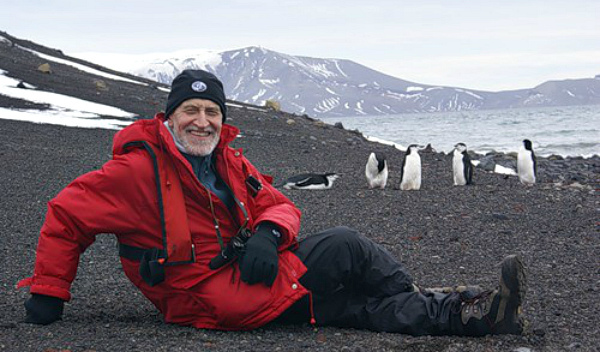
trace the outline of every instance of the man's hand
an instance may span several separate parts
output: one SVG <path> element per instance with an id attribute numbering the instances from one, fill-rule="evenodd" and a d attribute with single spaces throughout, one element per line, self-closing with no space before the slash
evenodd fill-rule
<path id="1" fill-rule="evenodd" d="M 273 284 L 278 272 L 278 256 L 277 249 L 279 233 L 275 225 L 268 223 L 261 223 L 255 233 L 247 241 L 244 254 L 240 257 L 239 264 L 241 275 L 241 280 L 251 285 L 261 282 L 265 283 L 269 287 Z"/>
<path id="2" fill-rule="evenodd" d="M 63 311 L 64 303 L 62 299 L 50 296 L 38 294 L 34 294 L 24 303 L 26 310 L 26 317 L 25 322 L 29 323 L 45 325 L 53 323 L 57 320 L 61 319 Z"/>

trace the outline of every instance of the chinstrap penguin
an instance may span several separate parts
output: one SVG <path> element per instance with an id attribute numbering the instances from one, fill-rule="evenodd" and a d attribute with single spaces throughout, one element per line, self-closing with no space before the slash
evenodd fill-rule
<path id="1" fill-rule="evenodd" d="M 454 150 L 453 155 L 453 178 L 455 186 L 470 185 L 472 184 L 473 170 L 473 166 L 470 158 L 467 152 L 467 146 L 463 143 L 457 143 Z"/>
<path id="2" fill-rule="evenodd" d="M 365 174 L 367 181 L 369 189 L 377 188 L 384 189 L 387 183 L 388 175 L 388 170 L 387 161 L 384 155 L 372 152 L 369 157 L 365 169 Z"/>
<path id="3" fill-rule="evenodd" d="M 316 174 L 314 173 L 307 173 L 289 177 L 291 178 L 286 179 L 282 185 L 286 189 L 318 190 L 324 190 L 332 188 L 333 182 L 340 176 L 335 173 Z"/>
<path id="4" fill-rule="evenodd" d="M 421 159 L 418 151 L 424 147 L 413 144 L 408 146 L 403 162 L 401 169 L 401 177 L 400 190 L 419 190 L 421 185 Z"/>
<path id="5" fill-rule="evenodd" d="M 519 179 L 522 184 L 530 185 L 535 184 L 536 180 L 537 167 L 536 166 L 536 158 L 532 147 L 532 143 L 529 139 L 525 139 L 518 153 L 517 162 L 517 171 Z"/>

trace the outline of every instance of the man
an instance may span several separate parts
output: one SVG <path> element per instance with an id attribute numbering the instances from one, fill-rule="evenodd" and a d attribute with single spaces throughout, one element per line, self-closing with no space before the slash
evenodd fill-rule
<path id="1" fill-rule="evenodd" d="M 48 324 L 62 318 L 64 301 L 70 300 L 70 287 L 75 275 L 80 254 L 93 242 L 97 233 L 113 233 L 117 236 L 123 269 L 128 277 L 161 312 L 166 322 L 203 328 L 230 330 L 253 329 L 271 322 L 310 322 L 314 324 L 353 327 L 418 335 L 433 334 L 482 335 L 493 333 L 520 333 L 522 329 L 519 312 L 524 293 L 524 270 L 519 258 L 510 255 L 503 262 L 499 289 L 482 292 L 474 289 L 439 292 L 418 289 L 404 268 L 386 250 L 349 228 L 339 227 L 311 236 L 299 243 L 300 211 L 242 156 L 241 152 L 228 146 L 239 132 L 235 127 L 225 124 L 227 113 L 222 83 L 212 74 L 199 70 L 185 70 L 173 82 L 165 113 L 158 113 L 153 120 L 140 120 L 116 134 L 113 143 L 113 158 L 99 170 L 80 176 L 49 202 L 47 217 L 40 233 L 34 276 L 20 282 L 19 286 L 30 286 L 31 298 L 25 302 L 27 323 Z"/>

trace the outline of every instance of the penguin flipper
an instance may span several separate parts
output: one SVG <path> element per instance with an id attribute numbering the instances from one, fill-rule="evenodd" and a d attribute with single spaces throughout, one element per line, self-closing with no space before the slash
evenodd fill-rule
<path id="1" fill-rule="evenodd" d="M 400 182 L 402 182 L 404 175 L 404 170 L 406 163 L 406 154 L 405 157 L 404 157 L 400 171 Z"/>
<path id="2" fill-rule="evenodd" d="M 296 186 L 301 187 L 305 187 L 310 185 L 314 183 L 311 182 L 311 177 L 307 177 L 307 178 L 301 180 L 297 180 L 295 183 Z"/>
<path id="3" fill-rule="evenodd" d="M 471 162 L 471 160 L 469 156 L 465 151 L 463 154 L 463 166 L 464 164 L 463 174 L 467 185 L 468 185 L 472 184 L 473 170 L 473 166 Z"/>

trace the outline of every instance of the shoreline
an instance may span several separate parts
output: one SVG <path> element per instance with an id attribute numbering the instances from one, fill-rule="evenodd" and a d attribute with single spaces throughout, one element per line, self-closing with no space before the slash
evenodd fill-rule
<path id="1" fill-rule="evenodd" d="M 574 159 L 578 160 L 583 159 L 593 159 L 600 158 L 600 154 L 574 155 L 549 154 L 539 155 L 536 153 L 536 157 L 540 158 L 560 160 L 565 159 Z M 356 129 L 354 130 L 360 133 L 369 141 L 380 143 L 385 145 L 392 146 L 401 151 L 404 152 L 406 151 L 406 147 L 394 142 L 383 139 L 377 137 L 366 135 L 362 132 Z M 516 155 L 517 151 L 501 151 L 493 150 L 486 152 L 479 152 L 475 150 L 469 150 L 469 154 L 474 155 L 479 157 L 483 157 L 489 155 L 494 155 L 498 154 L 507 155 Z M 440 153 L 449 155 L 451 152 L 438 151 Z M 427 143 L 435 150 L 436 150 L 434 145 Z"/>

